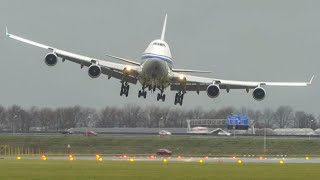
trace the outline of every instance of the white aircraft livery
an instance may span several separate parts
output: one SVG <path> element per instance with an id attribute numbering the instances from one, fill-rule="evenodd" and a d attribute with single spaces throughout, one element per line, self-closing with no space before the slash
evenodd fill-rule
<path id="1" fill-rule="evenodd" d="M 250 89 L 253 89 L 252 93 L 254 100 L 263 100 L 266 95 L 266 91 L 261 87 L 266 86 L 305 86 L 310 85 L 314 76 L 313 75 L 309 82 L 261 82 L 228 80 L 188 75 L 185 73 L 209 73 L 208 71 L 204 71 L 181 69 L 174 69 L 172 57 L 170 49 L 168 45 L 165 41 L 165 35 L 167 19 L 167 15 L 166 14 L 164 21 L 163 27 L 160 39 L 156 39 L 150 43 L 142 55 L 141 62 L 139 62 L 111 55 L 105 55 L 111 58 L 116 59 L 126 63 L 124 64 L 116 63 L 73 53 L 49 46 L 32 41 L 9 33 L 6 27 L 6 35 L 10 38 L 32 45 L 49 50 L 49 52 L 44 59 L 45 63 L 49 66 L 57 65 L 58 57 L 62 59 L 62 63 L 66 60 L 79 64 L 82 69 L 84 66 L 88 67 L 88 75 L 92 78 L 97 78 L 102 74 L 107 75 L 108 79 L 112 78 L 112 77 L 120 80 L 121 84 L 120 96 L 128 96 L 129 94 L 130 84 L 135 84 L 139 81 L 143 88 L 138 93 L 138 97 L 146 98 L 147 94 L 147 91 L 154 92 L 158 90 L 160 91 L 157 96 L 157 100 L 165 101 L 166 97 L 164 93 L 165 89 L 169 87 L 171 91 L 176 91 L 174 102 L 174 104 L 182 105 L 185 93 L 189 91 L 195 91 L 198 95 L 200 91 L 205 91 L 210 98 L 218 98 L 221 89 L 223 89 L 229 93 L 230 89 L 245 89 L 248 93 Z"/>

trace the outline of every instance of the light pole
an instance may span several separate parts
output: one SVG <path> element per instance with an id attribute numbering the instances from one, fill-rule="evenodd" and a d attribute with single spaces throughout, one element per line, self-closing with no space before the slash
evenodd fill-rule
<path id="1" fill-rule="evenodd" d="M 264 157 L 266 154 L 266 126 L 264 123 L 264 148 L 263 146 L 264 150 Z"/>
<path id="2" fill-rule="evenodd" d="M 315 120 L 310 120 L 310 128 L 312 131 L 312 122 Z M 311 131 L 309 134 L 309 141 L 311 138 Z"/>

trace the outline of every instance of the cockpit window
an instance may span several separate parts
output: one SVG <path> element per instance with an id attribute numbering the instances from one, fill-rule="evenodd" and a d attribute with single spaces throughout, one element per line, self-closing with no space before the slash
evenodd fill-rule
<path id="1" fill-rule="evenodd" d="M 161 43 L 159 43 L 155 42 L 154 44 L 153 42 L 153 45 L 162 46 L 162 47 L 166 47 L 165 44 Z"/>

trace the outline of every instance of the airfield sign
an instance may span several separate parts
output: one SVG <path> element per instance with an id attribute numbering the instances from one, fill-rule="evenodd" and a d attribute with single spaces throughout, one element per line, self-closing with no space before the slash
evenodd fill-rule
<path id="1" fill-rule="evenodd" d="M 228 129 L 233 129 L 244 130 L 248 130 L 249 126 L 249 120 L 248 116 L 240 116 L 234 115 L 232 116 L 227 116 L 227 121 Z"/>

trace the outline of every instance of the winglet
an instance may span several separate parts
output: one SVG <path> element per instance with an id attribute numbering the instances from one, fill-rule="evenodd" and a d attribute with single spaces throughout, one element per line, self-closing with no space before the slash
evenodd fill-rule
<path id="1" fill-rule="evenodd" d="M 9 34 L 7 26 L 6 27 L 6 36 L 10 36 L 10 34 Z"/>
<path id="2" fill-rule="evenodd" d="M 310 80 L 308 84 L 309 85 L 311 85 L 313 80 L 315 76 L 316 75 L 313 75 Z"/>
<path id="3" fill-rule="evenodd" d="M 161 36 L 161 40 L 165 41 L 164 40 L 166 28 L 167 18 L 167 13 L 165 16 L 163 27 Z"/>

